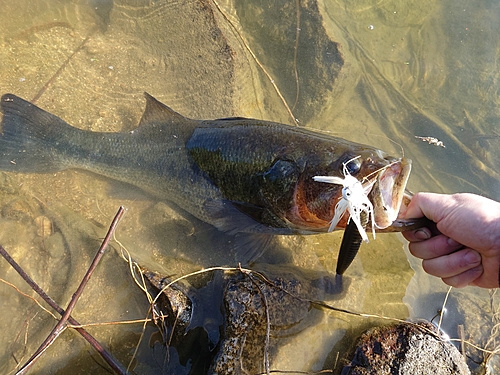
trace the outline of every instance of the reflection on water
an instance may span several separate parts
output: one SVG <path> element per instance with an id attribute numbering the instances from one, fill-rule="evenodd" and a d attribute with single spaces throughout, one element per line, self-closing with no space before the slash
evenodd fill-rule
<path id="1" fill-rule="evenodd" d="M 270 5 L 252 1 L 218 2 L 220 8 L 208 1 L 23 1 L 3 3 L 0 18 L 0 88 L 30 100 L 39 96 L 36 104 L 78 127 L 98 131 L 132 130 L 137 125 L 144 107 L 142 92 L 147 91 L 179 112 L 194 118 L 211 118 L 238 115 L 290 122 L 287 110 L 259 64 L 270 74 L 301 125 L 323 130 L 359 142 L 412 158 L 414 165 L 409 185 L 410 190 L 444 192 L 469 191 L 500 199 L 499 156 L 499 28 L 500 6 L 496 2 L 436 1 L 403 2 L 387 1 L 374 5 L 372 1 L 274 2 Z M 229 263 L 226 244 L 211 230 L 164 205 L 129 192 L 118 192 L 105 181 L 84 173 L 67 171 L 52 175 L 15 175 L 3 173 L 0 186 L 0 242 L 42 286 L 64 307 L 73 292 L 119 204 L 129 209 L 116 235 L 138 261 L 157 271 L 179 275 L 204 267 Z M 347 297 L 334 303 L 337 307 L 398 318 L 432 318 L 446 289 L 441 282 L 423 274 L 418 263 L 405 253 L 397 235 L 382 235 L 361 248 L 360 254 L 346 274 L 351 279 Z M 274 351 L 270 368 L 310 371 L 333 365 L 338 351 L 343 352 L 351 336 L 375 322 L 326 312 L 320 322 L 281 343 Z M 110 252 L 94 275 L 74 314 L 82 323 L 144 318 L 149 306 L 131 280 L 127 266 L 115 252 Z M 53 318 L 3 282 L 0 286 L 2 314 L 13 318 L 2 321 L 1 372 L 8 372 L 28 358 L 54 325 Z M 333 271 L 341 233 L 320 236 L 279 238 L 275 253 L 271 250 L 261 262 L 284 263 L 316 272 Z M 467 289 L 452 292 L 447 334 L 457 338 L 456 326 L 463 323 L 466 337 L 480 345 L 486 345 L 495 320 L 488 292 Z M 88 354 L 85 341 L 68 331 L 39 363 L 40 369 L 55 371 L 80 364 L 92 371 L 103 371 Z M 108 345 L 123 363 L 129 362 L 143 326 L 139 325 L 93 327 L 91 332 Z M 144 341 L 134 362 L 136 373 L 158 373 L 161 362 Z M 1 261 L 0 276 L 31 294 L 9 267 Z M 414 136 L 432 136 L 443 142 L 446 149 L 422 142 Z M 481 359 L 479 352 L 473 352 L 473 359 Z"/>

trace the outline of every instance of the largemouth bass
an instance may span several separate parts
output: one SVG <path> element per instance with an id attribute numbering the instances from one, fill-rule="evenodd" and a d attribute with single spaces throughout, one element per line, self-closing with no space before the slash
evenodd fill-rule
<path id="1" fill-rule="evenodd" d="M 227 118 L 212 120 L 193 120 L 183 116 L 146 94 L 146 108 L 137 128 L 130 132 L 111 133 L 86 131 L 71 126 L 61 119 L 12 94 L 1 97 L 2 133 L 0 137 L 0 170 L 28 173 L 48 173 L 70 168 L 85 170 L 133 185 L 161 200 L 167 201 L 223 231 L 232 235 L 239 235 L 246 253 L 244 262 L 255 259 L 266 245 L 272 234 L 308 234 L 328 231 L 335 212 L 336 203 L 342 196 L 342 186 L 313 181 L 313 176 L 336 176 L 343 179 L 345 170 L 364 185 L 372 184 L 368 197 L 373 205 L 373 218 L 377 230 L 403 230 L 392 225 L 397 219 L 412 161 L 392 157 L 375 148 L 306 129 L 277 123 L 245 118 Z M 344 214 L 335 227 L 345 228 L 349 214 Z"/>

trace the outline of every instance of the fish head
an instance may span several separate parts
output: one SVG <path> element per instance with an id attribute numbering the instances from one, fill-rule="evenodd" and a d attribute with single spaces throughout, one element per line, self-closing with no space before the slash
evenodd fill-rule
<path id="1" fill-rule="evenodd" d="M 322 157 L 317 155 L 315 162 L 304 168 L 302 176 L 298 179 L 294 199 L 294 209 L 286 216 L 290 222 L 306 231 L 319 232 L 329 231 L 331 221 L 335 215 L 337 209 L 342 209 L 339 203 L 343 199 L 342 190 L 345 186 L 340 183 L 324 183 L 313 180 L 313 176 L 327 176 L 334 177 L 337 182 L 346 181 L 347 174 L 355 178 L 363 186 L 364 192 L 373 206 L 373 218 L 376 228 L 382 229 L 391 225 L 397 218 L 403 199 L 406 185 L 411 168 L 411 160 L 392 157 L 380 150 L 367 146 L 355 144 L 350 144 L 340 156 L 337 149 L 335 155 L 325 152 Z M 337 230 L 345 228 L 349 218 L 349 214 L 346 210 L 336 225 Z"/>

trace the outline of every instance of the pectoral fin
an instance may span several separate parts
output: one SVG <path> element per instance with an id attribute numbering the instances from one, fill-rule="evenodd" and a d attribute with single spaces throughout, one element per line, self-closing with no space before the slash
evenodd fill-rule
<path id="1" fill-rule="evenodd" d="M 268 248 L 273 236 L 268 234 L 244 233 L 240 233 L 235 236 L 235 241 L 234 248 L 236 256 L 236 261 L 244 266 L 252 263 L 260 257 Z"/>
<path id="2" fill-rule="evenodd" d="M 286 235 L 295 233 L 291 228 L 279 226 L 284 224 L 275 216 L 264 208 L 249 205 L 237 202 L 233 202 L 223 199 L 214 199 L 210 200 L 206 200 L 203 206 L 204 214 L 208 217 L 205 221 L 210 223 L 220 230 L 228 234 L 233 235 L 240 233 L 249 233 L 281 235 Z"/>
<path id="3" fill-rule="evenodd" d="M 234 249 L 236 258 L 235 260 L 243 265 L 246 265 L 253 262 L 263 254 L 269 245 L 274 234 L 289 234 L 287 233 L 276 233 L 276 229 L 262 224 L 256 221 L 251 217 L 243 212 L 234 204 L 227 200 L 207 200 L 203 208 L 206 215 L 210 217 L 210 223 L 223 232 L 234 237 Z M 284 231 L 280 227 L 278 231 Z"/>

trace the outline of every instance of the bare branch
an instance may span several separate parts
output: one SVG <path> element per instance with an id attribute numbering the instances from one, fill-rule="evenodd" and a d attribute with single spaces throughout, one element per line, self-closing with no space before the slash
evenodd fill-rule
<path id="1" fill-rule="evenodd" d="M 7 252 L 0 244 L 0 253 L 18 273 L 31 287 L 37 293 L 55 310 L 62 316 L 62 318 L 44 342 L 28 361 L 16 374 L 25 374 L 34 363 L 38 357 L 42 354 L 67 326 L 67 321 L 73 326 L 81 326 L 81 324 L 73 318 L 70 315 L 75 305 L 90 277 L 103 255 L 117 225 L 125 211 L 121 206 L 115 217 L 103 242 L 86 274 L 68 306 L 67 311 L 64 310 L 48 295 L 36 283 Z M 127 374 L 126 369 L 108 352 L 103 347 L 95 338 L 82 328 L 75 328 L 99 353 L 102 357 L 117 374 Z"/>

